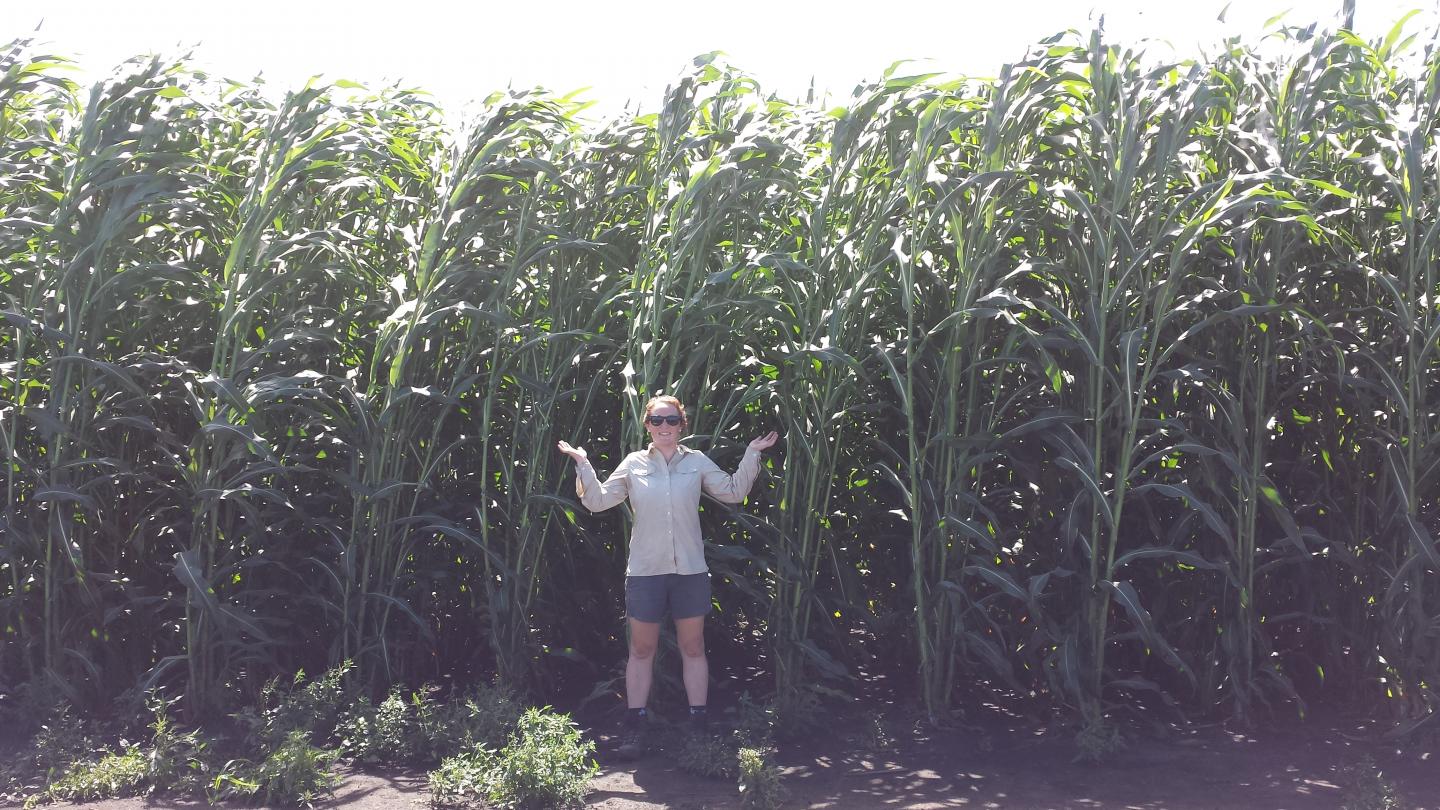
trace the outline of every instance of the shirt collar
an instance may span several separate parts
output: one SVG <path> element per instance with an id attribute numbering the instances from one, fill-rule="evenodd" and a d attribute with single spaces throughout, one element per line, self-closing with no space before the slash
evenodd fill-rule
<path id="1" fill-rule="evenodd" d="M 677 452 L 681 455 L 687 454 L 695 451 L 682 444 L 677 444 Z M 655 446 L 653 442 L 647 444 L 646 452 L 647 456 L 658 454 L 658 450 Z"/>

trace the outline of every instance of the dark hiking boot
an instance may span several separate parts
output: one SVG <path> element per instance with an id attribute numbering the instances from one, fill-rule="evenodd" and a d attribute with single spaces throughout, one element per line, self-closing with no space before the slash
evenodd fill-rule
<path id="1" fill-rule="evenodd" d="M 618 757 L 623 760 L 635 760 L 643 756 L 647 750 L 646 738 L 642 729 L 634 728 L 626 728 L 622 732 L 616 752 Z"/>
<path id="2" fill-rule="evenodd" d="M 642 757 L 648 749 L 648 737 L 646 725 L 646 714 L 631 709 L 627 714 L 621 730 L 620 739 L 616 752 L 619 757 L 624 760 L 633 760 Z"/>

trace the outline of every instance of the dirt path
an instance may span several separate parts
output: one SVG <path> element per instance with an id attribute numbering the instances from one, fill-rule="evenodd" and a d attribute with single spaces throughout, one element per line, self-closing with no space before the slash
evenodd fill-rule
<path id="1" fill-rule="evenodd" d="M 1440 810 L 1440 758 L 1435 751 L 1411 749 L 1403 753 L 1377 743 L 1369 722 L 1318 728 L 1297 728 L 1242 735 L 1213 727 L 1163 740 L 1134 741 L 1104 765 L 1075 764 L 1070 740 L 1038 728 L 1001 734 L 957 731 L 921 739 L 902 740 L 878 757 L 856 754 L 839 744 L 818 744 L 812 753 L 781 752 L 791 801 L 786 807 L 846 810 L 960 808 L 1042 808 L 1060 810 L 1337 810 L 1343 801 L 1340 768 L 1368 753 L 1399 790 L 1411 810 Z M 613 810 L 666 807 L 688 810 L 739 807 L 731 785 L 687 776 L 665 759 L 607 770 L 596 780 L 592 806 Z"/>
<path id="2" fill-rule="evenodd" d="M 923 810 L 957 807 L 984 809 L 1122 810 L 1274 810 L 1337 809 L 1341 803 L 1341 767 L 1368 753 L 1397 786 L 1411 810 L 1440 810 L 1440 755 L 1428 748 L 1403 751 L 1380 744 L 1369 722 L 1337 722 L 1243 734 L 1211 728 L 1145 741 L 1133 741 L 1106 765 L 1088 765 L 1070 761 L 1074 751 L 1066 737 L 1037 727 L 904 735 L 880 755 L 859 754 L 840 736 L 817 738 L 810 745 L 783 747 L 780 756 L 791 798 L 785 807 L 844 810 L 902 809 Z M 588 806 L 606 810 L 736 810 L 740 803 L 733 784 L 687 775 L 661 754 L 636 762 L 605 762 L 609 741 L 602 738 L 602 771 L 593 783 Z M 408 810 L 426 806 L 425 775 L 413 773 L 347 773 L 335 796 L 319 807 L 352 810 Z M 71 806 L 100 810 L 142 810 L 157 807 L 203 807 L 203 802 L 130 799 Z"/>
<path id="3" fill-rule="evenodd" d="M 1340 768 L 1368 753 L 1399 790 L 1411 810 L 1440 810 L 1440 751 L 1413 747 L 1402 751 L 1379 742 L 1375 724 L 1365 720 L 1339 720 L 1241 734 L 1213 727 L 1172 734 L 1163 739 L 1135 740 L 1103 766 L 1072 763 L 1073 749 L 1068 736 L 1035 726 L 902 734 L 880 754 L 863 754 L 840 734 L 818 736 L 807 745 L 782 747 L 780 760 L 791 799 L 785 807 L 848 810 L 959 808 L 1041 808 L 1067 810 L 1336 810 L 1342 801 Z M 663 755 L 652 755 L 637 763 L 606 762 L 609 739 L 601 739 L 601 774 L 594 780 L 588 806 L 605 810 L 720 810 L 740 807 L 734 783 L 690 776 Z M 319 807 L 352 810 L 407 810 L 428 805 L 423 773 L 358 773 L 348 772 L 334 797 Z M 163 807 L 203 807 L 195 802 L 129 799 L 59 807 L 129 810 Z"/>

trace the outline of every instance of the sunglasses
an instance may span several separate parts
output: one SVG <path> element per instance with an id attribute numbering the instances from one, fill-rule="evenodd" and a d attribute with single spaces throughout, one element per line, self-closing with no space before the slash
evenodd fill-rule
<path id="1" fill-rule="evenodd" d="M 675 426 L 679 425 L 682 421 L 682 417 L 678 415 L 667 415 L 665 416 L 653 415 L 646 418 L 647 422 L 652 425 L 657 426 L 664 424 Z"/>

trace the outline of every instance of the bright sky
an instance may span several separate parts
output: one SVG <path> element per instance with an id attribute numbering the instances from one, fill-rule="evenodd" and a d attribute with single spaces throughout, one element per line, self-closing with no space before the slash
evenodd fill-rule
<path id="1" fill-rule="evenodd" d="M 837 100 L 899 59 L 930 59 L 924 69 L 991 77 L 1003 63 L 1021 58 L 1028 44 L 1070 27 L 1086 30 L 1101 13 L 1113 40 L 1130 45 L 1145 39 L 1161 40 L 1151 50 L 1188 56 L 1233 34 L 1258 36 L 1268 18 L 1284 12 L 1286 24 L 1336 20 L 1343 0 L 933 0 L 804 0 L 730 0 L 707 7 L 669 0 L 606 3 L 595 0 L 448 0 L 321 0 L 148 0 L 136 4 L 107 0 L 0 1 L 0 43 L 29 35 L 78 60 L 85 71 L 76 78 L 91 82 L 131 55 L 154 52 L 173 54 L 193 49 L 196 65 L 228 78 L 247 80 L 259 74 L 279 90 L 299 87 L 315 74 L 377 86 L 397 80 L 432 91 L 449 110 L 503 88 L 541 86 L 564 92 L 587 87 L 599 113 L 614 113 L 631 100 L 647 110 L 658 108 L 665 87 L 699 54 L 719 49 L 771 91 L 798 98 L 813 81 Z M 1357 0 L 1356 28 L 1366 40 L 1381 36 L 1409 9 L 1422 9 L 1405 29 L 1430 40 L 1440 19 L 1440 0 Z"/>

